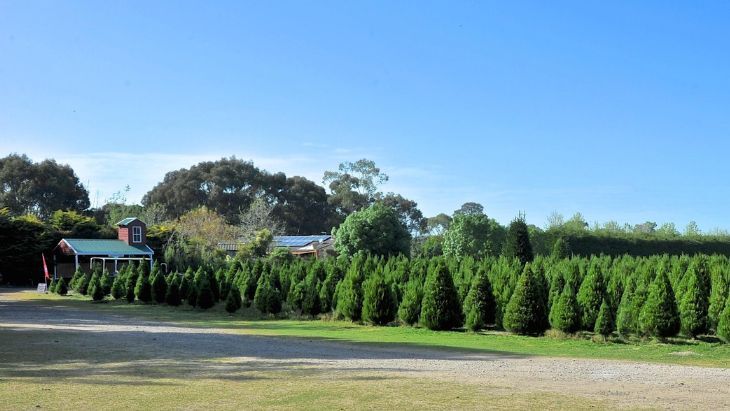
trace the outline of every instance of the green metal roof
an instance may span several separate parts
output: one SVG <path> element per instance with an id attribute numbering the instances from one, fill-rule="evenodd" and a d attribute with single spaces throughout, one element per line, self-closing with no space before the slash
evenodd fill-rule
<path id="1" fill-rule="evenodd" d="M 113 255 L 117 256 L 124 255 L 150 255 L 154 252 L 146 245 L 129 245 L 125 242 L 121 240 L 105 239 L 62 239 L 74 250 L 77 255 Z"/>
<path id="2" fill-rule="evenodd" d="M 134 217 L 129 217 L 122 220 L 117 223 L 118 226 L 125 226 L 136 220 L 138 220 L 138 218 Z"/>

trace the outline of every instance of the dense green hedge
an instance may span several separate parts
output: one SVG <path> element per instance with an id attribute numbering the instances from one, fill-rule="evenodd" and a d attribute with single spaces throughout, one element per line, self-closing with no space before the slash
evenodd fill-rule
<path id="1" fill-rule="evenodd" d="M 666 254 L 678 256 L 684 254 L 692 255 L 699 254 L 712 255 L 716 254 L 730 256 L 730 239 L 722 237 L 714 237 L 704 236 L 693 238 L 689 237 L 675 238 L 643 238 L 636 236 L 609 236 L 587 233 L 583 234 L 566 234 L 561 237 L 569 244 L 570 251 L 574 254 L 582 256 L 601 255 L 619 256 L 626 255 L 649 257 L 647 256 Z"/>
<path id="2" fill-rule="evenodd" d="M 692 337 L 730 328 L 730 309 L 727 305 L 730 280 L 730 259 L 719 255 L 633 257 L 629 256 L 559 259 L 540 257 L 524 265 L 517 259 L 489 258 L 483 260 L 432 258 L 428 259 L 382 258 L 357 255 L 351 261 L 343 259 L 278 261 L 262 259 L 247 261 L 232 260 L 219 267 L 199 267 L 165 277 L 154 268 L 151 275 L 147 266 L 127 266 L 115 279 L 111 289 L 116 299 L 149 303 L 159 301 L 163 289 L 172 291 L 171 306 L 182 302 L 204 309 L 223 301 L 229 313 L 252 305 L 261 312 L 283 316 L 294 314 L 315 317 L 322 314 L 379 325 L 390 323 L 415 324 L 440 330 L 465 327 L 474 330 L 490 327 L 537 336 L 551 327 L 568 333 L 582 331 L 610 334 L 668 337 L 679 333 Z M 78 292 L 86 293 L 93 276 L 80 274 L 70 283 Z M 730 338 L 719 331 L 721 338 Z"/>

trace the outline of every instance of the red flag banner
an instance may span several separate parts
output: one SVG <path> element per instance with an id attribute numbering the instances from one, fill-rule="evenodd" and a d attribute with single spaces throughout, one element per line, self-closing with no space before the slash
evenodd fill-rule
<path id="1" fill-rule="evenodd" d="M 44 272 L 46 280 L 50 280 L 50 277 L 44 254 L 42 254 L 42 257 Z"/>

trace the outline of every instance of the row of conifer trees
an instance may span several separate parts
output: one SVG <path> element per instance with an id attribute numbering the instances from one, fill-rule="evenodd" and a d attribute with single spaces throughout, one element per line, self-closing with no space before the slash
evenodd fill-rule
<path id="1" fill-rule="evenodd" d="M 384 258 L 360 255 L 352 259 L 298 260 L 230 260 L 225 266 L 189 268 L 185 273 L 163 274 L 157 264 L 150 270 L 147 264 L 125 266 L 115 278 L 97 268 L 91 273 L 77 272 L 68 286 L 99 301 L 108 295 L 115 299 L 177 306 L 182 304 L 207 309 L 221 301 L 229 313 L 251 305 L 265 314 L 314 316 L 329 314 L 345 319 L 379 325 L 397 322 L 440 330 L 464 327 L 473 330 L 488 328 L 504 329 L 519 334 L 538 335 L 551 328 L 568 333 L 587 331 L 607 335 L 611 334 L 668 337 L 680 334 L 690 337 L 715 333 L 726 341 L 730 339 L 730 260 L 722 256 L 597 257 L 561 259 L 537 257 L 534 261 L 523 263 L 518 259 L 488 258 L 483 260 L 434 258 L 430 259 Z M 51 288 L 56 291 L 67 288 L 60 281 Z"/>

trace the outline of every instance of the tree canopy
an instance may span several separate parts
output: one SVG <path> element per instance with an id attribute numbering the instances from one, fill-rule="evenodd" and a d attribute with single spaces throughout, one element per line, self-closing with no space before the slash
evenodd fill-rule
<path id="1" fill-rule="evenodd" d="M 359 252 L 377 255 L 389 256 L 398 254 L 409 255 L 411 236 L 407 229 L 394 210 L 382 203 L 378 202 L 364 210 L 352 213 L 346 219 L 333 233 L 336 239 L 335 248 L 341 255 L 352 256 Z"/>

